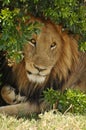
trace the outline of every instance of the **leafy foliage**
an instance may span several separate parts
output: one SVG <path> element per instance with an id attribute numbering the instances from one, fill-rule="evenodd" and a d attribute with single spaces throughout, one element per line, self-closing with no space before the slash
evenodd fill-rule
<path id="1" fill-rule="evenodd" d="M 37 33 L 39 33 L 39 31 L 38 27 L 39 27 L 38 23 L 34 22 L 36 23 L 30 24 L 28 23 L 26 26 L 25 23 L 27 19 L 27 17 L 22 17 L 21 19 L 21 16 L 19 12 L 20 12 L 20 10 L 16 8 L 14 10 L 10 11 L 9 8 L 7 8 L 3 10 L 2 8 L 0 18 L 2 22 L 2 30 L 1 35 L 0 46 L 0 50 L 8 50 L 8 51 L 10 55 L 11 56 L 15 58 L 15 56 L 18 61 L 22 56 L 22 52 L 21 51 L 24 43 L 27 43 L 29 39 L 30 39 L 33 32 L 33 31 Z M 20 17 L 20 21 L 19 19 Z"/>
<path id="2" fill-rule="evenodd" d="M 66 111 L 69 111 L 73 113 L 77 113 L 86 114 L 86 94 L 83 94 L 85 93 L 78 91 L 80 90 L 72 90 L 70 89 L 66 91 L 63 93 L 61 93 L 52 89 L 48 89 L 47 91 L 44 91 L 44 96 L 46 101 L 49 102 L 49 103 L 52 109 L 54 103 L 58 102 L 57 106 L 56 106 L 59 111 L 63 113 Z"/>
<path id="3" fill-rule="evenodd" d="M 85 51 L 86 49 L 86 43 L 85 45 L 86 39 L 86 7 L 84 1 L 85 0 L 43 0 L 14 0 L 16 1 L 10 0 L 1 0 L 0 3 L 1 12 L 0 13 L 0 24 L 1 28 L 0 41 L 0 49 L 8 50 L 10 56 L 16 57 L 18 61 L 19 58 L 20 60 L 21 55 L 21 51 L 23 46 L 31 36 L 31 34 L 34 30 L 34 28 L 37 28 L 37 25 L 31 25 L 26 24 L 26 22 L 30 17 L 27 15 L 30 13 L 35 16 L 38 17 L 45 17 L 46 19 L 50 18 L 50 19 L 58 24 L 62 24 L 64 28 L 67 28 L 74 33 L 80 34 L 82 38 L 82 41 L 80 45 L 81 50 Z M 20 30 L 18 30 L 18 28 L 19 26 Z M 19 33 L 20 32 L 22 33 Z"/>

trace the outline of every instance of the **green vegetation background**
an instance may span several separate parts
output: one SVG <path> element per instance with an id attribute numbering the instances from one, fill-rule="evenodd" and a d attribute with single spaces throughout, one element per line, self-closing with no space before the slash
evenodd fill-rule
<path id="1" fill-rule="evenodd" d="M 45 19 L 49 18 L 57 24 L 62 24 L 64 28 L 75 34 L 79 34 L 79 35 L 81 38 L 81 40 L 79 40 L 79 47 L 82 51 L 86 51 L 86 2 L 85 4 L 84 0 L 0 0 L 0 51 L 1 49 L 6 50 L 8 50 L 9 53 L 8 53 L 10 57 L 15 59 L 18 61 L 21 57 L 21 50 L 23 46 L 31 35 L 35 28 L 36 30 L 37 25 L 25 25 L 25 21 L 30 18 L 29 17 L 28 14 L 30 13 L 35 16 L 38 17 L 45 17 Z M 20 26 L 20 31 L 22 32 L 20 35 L 17 29 L 18 26 Z"/>

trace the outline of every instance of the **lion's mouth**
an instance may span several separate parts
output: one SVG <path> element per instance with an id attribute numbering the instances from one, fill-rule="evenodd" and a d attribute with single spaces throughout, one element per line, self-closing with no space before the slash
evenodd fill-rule
<path id="1" fill-rule="evenodd" d="M 27 71 L 27 76 L 30 81 L 34 82 L 39 83 L 39 84 L 44 83 L 45 80 L 47 75 L 42 75 L 39 73 L 35 74 L 29 71 Z"/>

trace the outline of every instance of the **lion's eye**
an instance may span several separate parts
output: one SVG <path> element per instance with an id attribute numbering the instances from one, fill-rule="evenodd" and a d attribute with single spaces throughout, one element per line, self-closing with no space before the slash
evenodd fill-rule
<path id="1" fill-rule="evenodd" d="M 51 49 L 52 51 L 55 47 L 56 49 L 56 42 L 53 42 L 51 45 Z"/>
<path id="2" fill-rule="evenodd" d="M 28 42 L 34 47 L 36 46 L 36 40 L 34 39 L 32 39 Z"/>

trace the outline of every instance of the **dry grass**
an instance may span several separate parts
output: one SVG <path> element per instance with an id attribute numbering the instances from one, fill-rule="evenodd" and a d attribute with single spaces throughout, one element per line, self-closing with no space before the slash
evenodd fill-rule
<path id="1" fill-rule="evenodd" d="M 34 119 L 30 119 L 32 120 L 27 119 L 24 117 L 17 119 L 16 117 L 12 117 L 4 115 L 1 114 L 0 117 L 0 130 L 86 130 L 86 115 L 82 116 L 84 115 L 74 115 L 70 114 L 62 115 L 62 114 L 57 112 L 56 114 L 53 114 L 53 111 L 49 111 L 51 112 L 45 112 L 45 114 L 41 114 L 39 115 L 40 119 L 36 120 Z"/>

